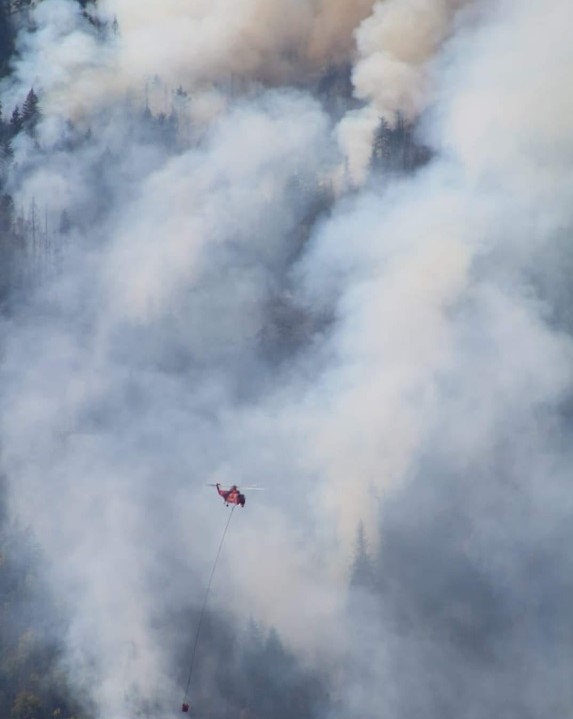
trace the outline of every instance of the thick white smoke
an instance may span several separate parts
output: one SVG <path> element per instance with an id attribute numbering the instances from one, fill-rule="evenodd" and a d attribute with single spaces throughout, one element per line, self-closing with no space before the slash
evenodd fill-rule
<path id="1" fill-rule="evenodd" d="M 571 230 L 572 97 L 566 85 L 573 52 L 567 37 L 573 14 L 567 2 L 485 4 L 478 22 L 451 36 L 461 2 L 389 0 L 373 3 L 149 2 L 108 1 L 100 6 L 101 17 L 118 20 L 119 32 L 102 39 L 70 0 L 43 0 L 36 12 L 37 30 L 21 35 L 14 83 L 6 85 L 5 104 L 21 99 L 32 84 L 44 93 L 38 145 L 23 136 L 14 146 L 18 168 L 11 185 L 16 201 L 69 212 L 74 222 L 58 273 L 49 277 L 3 330 L 2 462 L 11 483 L 12 508 L 21 521 L 33 526 L 71 619 L 67 645 L 72 675 L 93 697 L 100 717 L 122 718 L 135 701 L 157 701 L 167 716 L 178 690 L 157 620 L 164 613 L 200 601 L 225 517 L 207 482 L 266 486 L 233 516 L 228 554 L 223 556 L 213 596 L 214 605 L 276 625 L 288 642 L 307 653 L 345 654 L 348 641 L 341 618 L 348 564 L 358 523 L 364 521 L 373 547 L 380 527 L 380 511 L 394 500 L 401 530 L 416 538 L 427 511 L 440 515 L 441 467 L 461 477 L 458 490 L 470 507 L 464 553 L 472 557 L 500 554 L 486 565 L 497 581 L 518 554 L 489 527 L 503 491 L 487 470 L 507 444 L 525 476 L 513 479 L 532 502 L 554 478 L 560 498 L 564 460 L 548 441 L 548 414 L 558 426 L 561 403 L 571 395 L 571 327 L 559 325 L 557 308 L 572 299 L 554 291 Z M 339 198 L 319 222 L 308 228 L 308 207 L 330 189 L 319 186 L 339 162 L 330 119 L 310 93 L 281 86 L 294 80 L 309 87 L 321 62 L 352 60 L 352 31 L 358 43 L 353 85 L 368 107 L 357 116 L 367 133 L 348 125 L 350 173 L 360 181 L 371 155 L 369 124 L 399 112 L 412 119 L 425 109 L 424 131 L 435 152 L 433 160 L 416 175 Z M 351 713 L 404 716 L 403 697 L 417 696 L 412 685 L 433 686 L 423 660 L 433 639 L 414 650 L 382 630 L 383 644 L 361 644 L 376 690 L 364 696 L 348 685 L 337 688 Z M 189 89 L 189 108 L 203 102 L 201 128 L 170 144 L 147 134 L 133 110 L 144 103 L 146 82 L 157 73 L 165 87 Z M 432 576 L 400 594 L 388 563 L 389 592 L 407 607 L 429 595 Z M 414 656 L 421 676 L 392 674 L 392 650 L 405 661 Z M 439 566 L 441 544 L 431 536 L 426 549 Z M 231 76 L 242 77 L 244 92 L 233 93 Z M 456 664 L 439 655 L 445 672 Z"/>
<path id="2" fill-rule="evenodd" d="M 416 119 L 432 100 L 434 83 L 432 61 L 443 42 L 453 30 L 456 14 L 469 0 L 381 0 L 374 5 L 372 14 L 356 29 L 358 59 L 354 65 L 352 77 L 355 96 L 365 102 L 365 107 L 351 112 L 341 122 L 338 130 L 340 143 L 346 154 L 350 175 L 354 183 L 361 184 L 366 176 L 374 134 L 382 118 L 392 126 L 398 114 L 408 121 Z"/>
<path id="3" fill-rule="evenodd" d="M 193 93 L 192 106 L 213 92 L 213 86 L 240 94 L 248 83 L 255 81 L 272 85 L 295 84 L 312 81 L 329 62 L 346 62 L 353 47 L 353 30 L 371 10 L 374 0 L 360 0 L 351 4 L 334 0 L 306 0 L 294 3 L 283 0 L 238 0 L 213 3 L 200 0 L 170 0 L 142 3 L 131 0 L 104 0 L 87 10 L 100 26 L 80 21 L 80 7 L 69 0 L 43 0 L 34 12 L 35 32 L 21 36 L 19 47 L 22 56 L 15 72 L 24 85 L 42 89 L 44 106 L 51 114 L 60 113 L 66 118 L 79 116 L 126 93 L 141 97 L 150 81 L 159 77 L 172 90 L 180 87 Z"/>

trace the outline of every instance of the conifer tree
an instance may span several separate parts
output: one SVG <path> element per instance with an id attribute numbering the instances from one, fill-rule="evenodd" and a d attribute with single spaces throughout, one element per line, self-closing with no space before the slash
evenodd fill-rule
<path id="1" fill-rule="evenodd" d="M 14 37 L 15 33 L 9 18 L 10 12 L 10 5 L 5 2 L 0 2 L 0 77 L 4 76 L 8 73 L 9 67 L 9 62 L 14 50 Z"/>
<path id="2" fill-rule="evenodd" d="M 373 586 L 373 571 L 372 562 L 368 552 L 364 526 L 362 521 L 358 525 L 355 549 L 355 553 L 350 578 L 350 587 L 353 589 L 363 589 L 370 590 Z"/>
<path id="3" fill-rule="evenodd" d="M 19 106 L 17 104 L 13 111 L 10 121 L 10 136 L 13 137 L 22 129 L 22 118 Z"/>
<path id="4" fill-rule="evenodd" d="M 21 120 L 22 127 L 32 134 L 40 117 L 39 104 L 39 99 L 33 88 L 31 88 L 22 107 Z"/>
<path id="5" fill-rule="evenodd" d="M 8 128 L 3 115 L 3 106 L 0 100 L 0 154 L 1 152 L 1 146 L 8 137 Z"/>

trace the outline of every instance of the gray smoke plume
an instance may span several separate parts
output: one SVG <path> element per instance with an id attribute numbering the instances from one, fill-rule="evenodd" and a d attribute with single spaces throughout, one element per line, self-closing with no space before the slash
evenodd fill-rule
<path id="1" fill-rule="evenodd" d="M 340 143 L 346 155 L 351 179 L 356 184 L 362 184 L 367 173 L 374 134 L 381 118 L 393 126 L 398 115 L 410 121 L 416 119 L 432 101 L 434 84 L 432 63 L 441 46 L 455 28 L 455 21 L 464 7 L 471 3 L 467 0 L 381 0 L 375 4 L 371 15 L 361 23 L 356 32 L 358 58 L 354 65 L 352 76 L 355 96 L 366 103 L 364 107 L 350 112 L 341 122 L 338 129 Z M 459 20 L 460 29 L 466 24 Z"/>
<path id="2" fill-rule="evenodd" d="M 69 618 L 67 669 L 95 703 L 99 717 L 121 719 L 136 704 L 154 703 L 160 716 L 173 716 L 181 689 L 172 668 L 173 650 L 160 631 L 163 616 L 200 603 L 226 516 L 207 482 L 266 487 L 235 512 L 211 601 L 241 622 L 250 617 L 273 626 L 308 661 L 332 667 L 333 696 L 347 715 L 401 717 L 564 715 L 568 705 L 569 602 L 570 412 L 573 348 L 567 271 L 571 230 L 572 96 L 566 83 L 573 53 L 567 34 L 573 13 L 567 2 L 479 4 L 456 25 L 460 3 L 393 1 L 373 3 L 203 3 L 107 1 L 97 10 L 103 29 L 94 27 L 71 0 L 44 0 L 34 13 L 35 29 L 21 32 L 13 78 L 4 85 L 3 105 L 21 101 L 32 84 L 41 93 L 43 116 L 35 137 L 18 136 L 10 189 L 20 207 L 34 202 L 51 220 L 65 211 L 72 226 L 55 239 L 59 251 L 41 261 L 29 294 L 2 326 L 2 466 L 10 482 L 11 512 L 34 530 Z M 423 171 L 392 181 L 371 174 L 360 192 L 335 196 L 330 184 L 340 162 L 334 121 L 311 91 L 321 62 L 353 61 L 355 87 L 378 119 L 387 110 L 423 115 L 419 129 L 435 154 Z M 372 576 L 360 611 L 347 618 L 346 590 L 355 534 L 363 521 L 372 555 Z M 372 149 L 369 141 L 356 168 L 361 180 Z"/>

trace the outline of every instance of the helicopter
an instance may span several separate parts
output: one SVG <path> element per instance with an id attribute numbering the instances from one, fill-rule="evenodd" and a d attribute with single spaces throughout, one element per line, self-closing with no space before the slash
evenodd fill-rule
<path id="1" fill-rule="evenodd" d="M 233 485 L 228 489 L 221 488 L 220 483 L 217 483 L 208 485 L 216 487 L 218 494 L 224 499 L 225 506 L 234 505 L 239 505 L 244 508 L 246 501 L 245 496 L 236 485 Z M 245 491 L 256 490 L 264 489 L 259 487 L 249 487 L 244 489 Z"/>

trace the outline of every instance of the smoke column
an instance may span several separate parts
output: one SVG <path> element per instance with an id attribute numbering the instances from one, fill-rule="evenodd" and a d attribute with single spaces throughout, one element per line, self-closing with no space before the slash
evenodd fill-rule
<path id="1" fill-rule="evenodd" d="M 97 29 L 71 0 L 43 0 L 33 12 L 35 29 L 20 33 L 13 75 L 3 87 L 3 106 L 13 107 L 33 85 L 43 100 L 37 138 L 17 137 L 9 189 L 20 207 L 35 202 L 53 217 L 67 211 L 72 224 L 57 263 L 2 325 L 2 466 L 10 483 L 10 511 L 33 529 L 69 618 L 67 670 L 94 703 L 99 718 L 118 719 L 149 701 L 167 718 L 179 693 L 159 619 L 192 603 L 199 606 L 224 517 L 206 482 L 266 486 L 233 516 L 233 545 L 212 599 L 242 622 L 247 616 L 272 625 L 307 661 L 352 660 L 333 680 L 337 700 L 349 716 L 545 716 L 567 712 L 570 608 L 570 411 L 573 351 L 568 274 L 572 217 L 573 96 L 568 84 L 573 52 L 568 36 L 573 10 L 564 0 L 505 4 L 388 0 L 379 3 L 108 1 L 94 10 L 104 29 Z M 367 173 L 373 128 L 398 113 L 420 121 L 417 129 L 434 154 L 424 169 L 393 181 Z M 321 68 L 351 63 L 356 98 L 365 103 L 337 125 L 315 91 Z M 357 526 L 364 522 L 376 576 L 360 612 L 347 617 L 346 587 Z M 328 184 L 341 164 L 340 138 L 356 191 L 335 195 Z M 171 111 L 179 116 L 177 138 L 165 124 Z M 145 106 L 165 121 L 159 128 L 145 119 Z M 328 212 L 310 213 L 327 194 Z"/>
<path id="2" fill-rule="evenodd" d="M 355 32 L 358 57 L 353 69 L 352 78 L 356 97 L 366 102 L 365 106 L 348 114 L 340 124 L 338 131 L 341 145 L 346 155 L 351 178 L 355 184 L 362 184 L 366 175 L 374 133 L 381 117 L 393 126 L 398 113 L 408 121 L 416 119 L 432 100 L 433 81 L 432 62 L 442 44 L 453 31 L 456 17 L 461 8 L 468 4 L 467 0 L 415 0 L 408 2 L 401 0 L 384 0 L 375 4 L 371 15 L 362 22 Z"/>

